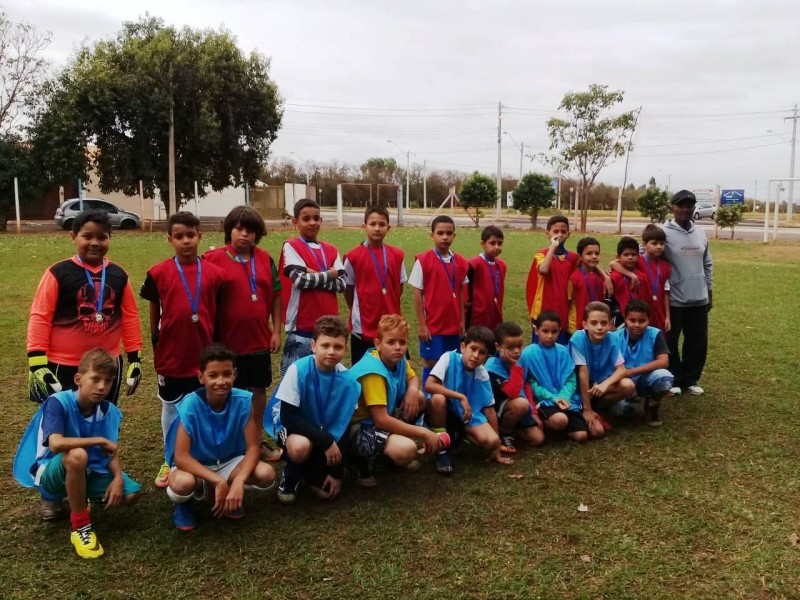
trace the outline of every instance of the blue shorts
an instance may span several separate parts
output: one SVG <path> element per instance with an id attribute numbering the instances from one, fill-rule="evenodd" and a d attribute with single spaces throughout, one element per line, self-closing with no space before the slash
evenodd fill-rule
<path id="1" fill-rule="evenodd" d="M 423 359 L 436 361 L 444 354 L 449 351 L 459 350 L 461 339 L 460 335 L 432 335 L 430 341 L 424 341 L 420 340 L 420 357 Z"/>
<path id="2" fill-rule="evenodd" d="M 636 385 L 636 389 L 637 395 L 643 397 L 655 394 L 664 393 L 670 390 L 673 384 L 674 378 L 671 372 L 666 369 L 657 369 L 649 373 L 645 373 L 631 378 Z"/>
<path id="3" fill-rule="evenodd" d="M 58 453 L 47 462 L 39 479 L 38 489 L 45 500 L 60 500 L 66 497 L 67 493 L 65 485 L 66 471 L 62 461 L 64 453 Z M 87 482 L 86 493 L 88 498 L 92 500 L 99 500 L 103 498 L 113 479 L 113 475 L 109 473 L 94 473 L 90 472 L 87 476 Z M 129 477 L 126 472 L 122 472 L 124 497 L 141 491 L 141 486 Z"/>

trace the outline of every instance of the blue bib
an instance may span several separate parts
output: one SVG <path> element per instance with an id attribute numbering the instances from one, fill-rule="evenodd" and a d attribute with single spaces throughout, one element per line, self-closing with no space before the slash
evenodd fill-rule
<path id="1" fill-rule="evenodd" d="M 407 360 L 404 356 L 393 372 L 388 369 L 381 360 L 369 350 L 356 365 L 348 371 L 355 381 L 360 381 L 362 377 L 372 374 L 379 375 L 385 380 L 387 388 L 387 411 L 389 415 L 393 415 L 405 396 L 407 385 L 406 379 L 407 367 Z M 361 422 L 368 424 L 374 424 L 373 418 L 369 417 Z"/>
<path id="2" fill-rule="evenodd" d="M 569 345 L 578 349 L 586 359 L 589 376 L 589 386 L 603 381 L 613 373 L 616 367 L 615 362 L 621 350 L 618 337 L 609 332 L 599 344 L 591 344 L 584 329 L 575 333 L 570 340 Z"/>
<path id="3" fill-rule="evenodd" d="M 535 381 L 552 394 L 556 394 L 563 388 L 571 374 L 575 372 L 575 365 L 567 348 L 559 343 L 547 348 L 537 344 L 532 344 L 523 351 L 520 362 Z M 576 392 L 570 400 L 570 410 L 580 410 L 582 406 L 579 392 Z"/>
<path id="4" fill-rule="evenodd" d="M 655 360 L 654 352 L 655 342 L 660 330 L 654 327 L 648 326 L 640 339 L 631 347 L 629 344 L 629 338 L 627 330 L 624 327 L 611 334 L 616 336 L 625 361 L 626 368 L 631 369 L 644 365 Z"/>

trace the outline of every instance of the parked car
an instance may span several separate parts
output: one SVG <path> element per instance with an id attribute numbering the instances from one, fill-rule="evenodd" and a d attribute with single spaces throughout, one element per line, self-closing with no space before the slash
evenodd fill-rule
<path id="1" fill-rule="evenodd" d="M 716 216 L 716 207 L 714 203 L 708 202 L 700 202 L 696 204 L 693 219 L 697 220 L 708 217 L 714 220 Z"/>
<path id="2" fill-rule="evenodd" d="M 101 199 L 93 198 L 83 198 L 83 210 L 99 209 L 108 212 L 112 227 L 122 229 L 134 229 L 141 228 L 142 221 L 140 216 L 134 213 L 127 211 L 121 209 L 111 203 Z M 57 208 L 54 218 L 55 225 L 66 230 L 70 230 L 74 219 L 80 212 L 80 199 L 71 199 L 66 201 Z"/>

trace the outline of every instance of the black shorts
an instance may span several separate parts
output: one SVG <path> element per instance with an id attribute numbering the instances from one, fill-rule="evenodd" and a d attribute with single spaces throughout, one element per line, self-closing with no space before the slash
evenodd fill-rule
<path id="1" fill-rule="evenodd" d="M 161 401 L 167 403 L 177 403 L 187 395 L 202 387 L 197 376 L 179 378 L 157 375 L 158 387 L 158 396 Z"/>
<path id="2" fill-rule="evenodd" d="M 359 334 L 351 333 L 350 337 L 351 355 L 351 366 L 355 365 L 370 349 L 374 348 L 374 339 L 365 339 Z"/>
<path id="3" fill-rule="evenodd" d="M 73 390 L 77 389 L 74 378 L 78 371 L 79 366 L 64 365 L 52 362 L 48 362 L 48 367 L 61 385 L 63 390 Z M 115 405 L 118 403 L 122 379 L 124 378 L 123 361 L 121 355 L 116 358 L 117 362 L 118 372 L 117 376 L 112 384 L 111 389 L 105 399 Z"/>
<path id="4" fill-rule="evenodd" d="M 250 354 L 238 355 L 236 359 L 237 377 L 233 386 L 240 389 L 255 388 L 260 388 L 265 389 L 271 386 L 272 380 L 272 375 L 271 356 L 269 352 L 259 352 Z"/>
<path id="5" fill-rule="evenodd" d="M 541 419 L 545 421 L 553 415 L 557 413 L 566 413 L 568 420 L 568 424 L 565 430 L 567 433 L 578 432 L 588 432 L 588 426 L 584 418 L 580 412 L 573 410 L 564 411 L 556 406 L 540 406 L 538 408 L 538 413 Z"/>

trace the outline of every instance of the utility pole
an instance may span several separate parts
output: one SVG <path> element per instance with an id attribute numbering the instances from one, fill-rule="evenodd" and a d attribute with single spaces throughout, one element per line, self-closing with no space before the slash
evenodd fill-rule
<path id="1" fill-rule="evenodd" d="M 618 192 L 616 219 L 617 234 L 621 234 L 622 228 L 623 200 L 623 195 L 625 186 L 627 183 L 627 176 L 629 159 L 632 145 L 632 141 L 641 111 L 641 106 L 636 112 L 636 114 L 633 129 L 630 136 L 627 149 L 623 183 Z M 669 182 L 668 184 L 668 193 L 669 191 Z"/>
<path id="2" fill-rule="evenodd" d="M 787 117 L 783 120 L 792 119 L 793 121 L 791 156 L 789 175 L 790 180 L 789 183 L 787 205 L 787 221 L 791 221 L 793 214 L 793 197 L 795 165 L 795 152 L 797 137 L 798 105 L 795 103 L 792 117 Z"/>
<path id="3" fill-rule="evenodd" d="M 501 159 L 502 151 L 502 104 L 501 100 L 498 104 L 498 117 L 497 140 L 497 191 L 496 208 L 495 221 L 499 220 L 501 213 L 502 191 L 502 180 L 501 167 L 502 163 Z"/>

